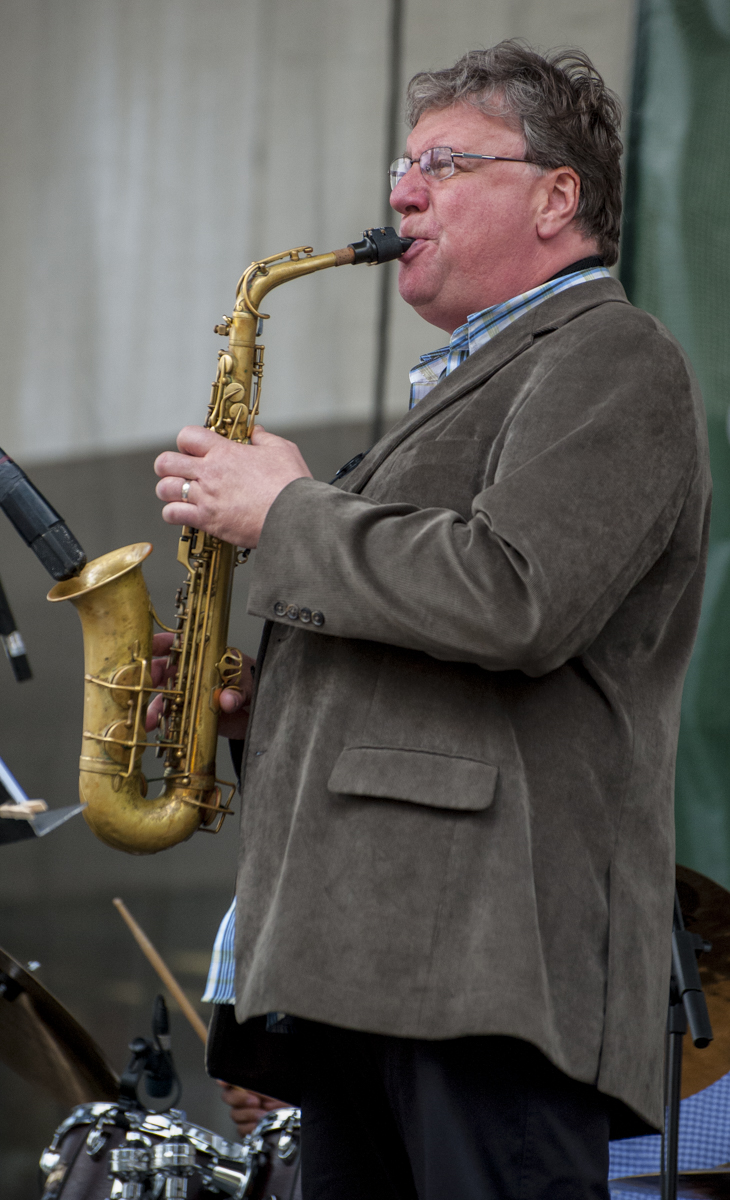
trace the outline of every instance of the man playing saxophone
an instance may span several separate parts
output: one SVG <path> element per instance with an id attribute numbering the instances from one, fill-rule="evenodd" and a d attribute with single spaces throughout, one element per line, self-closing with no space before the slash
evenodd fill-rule
<path id="1" fill-rule="evenodd" d="M 399 263 L 401 297 L 450 339 L 411 371 L 411 409 L 351 470 L 332 485 L 315 481 L 296 446 L 258 427 L 247 446 L 189 426 L 156 464 L 164 518 L 256 550 L 248 610 L 266 619 L 243 762 L 242 851 L 237 890 L 235 1003 L 242 1032 L 265 1019 L 293 1030 L 276 1040 L 301 1088 L 304 1200 L 606 1199 L 608 1127 L 625 1134 L 659 1126 L 673 891 L 672 793 L 681 688 L 698 620 L 707 536 L 710 486 L 701 400 L 682 351 L 656 320 L 633 308 L 607 269 L 617 258 L 620 205 L 618 105 L 583 54 L 542 56 L 515 42 L 466 55 L 453 69 L 418 74 L 409 84 L 407 152 L 391 166 L 392 203 L 412 244 Z M 242 739 L 247 712 L 227 716 L 226 734 Z M 220 706 L 235 710 L 241 697 L 229 692 Z M 275 1072 L 266 1091 L 283 1094 Z"/>

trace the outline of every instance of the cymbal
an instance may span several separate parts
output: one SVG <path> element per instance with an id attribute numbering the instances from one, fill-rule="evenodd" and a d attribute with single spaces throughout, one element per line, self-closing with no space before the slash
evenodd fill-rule
<path id="1" fill-rule="evenodd" d="M 47 1092 L 67 1107 L 86 1102 L 116 1100 L 118 1096 L 118 1078 L 91 1037 L 58 1000 L 15 960 L 0 947 L 0 1060 L 23 1078 Z"/>
<path id="2" fill-rule="evenodd" d="M 686 928 L 712 944 L 712 950 L 700 954 L 698 966 L 715 1038 L 705 1049 L 697 1049 L 688 1034 L 683 1042 L 682 1099 L 700 1091 L 714 1083 L 730 1070 L 730 893 L 712 880 L 686 867 L 678 865 L 676 870 L 677 888 Z"/>
<path id="3" fill-rule="evenodd" d="M 678 1178 L 677 1200 L 730 1200 L 730 1166 L 720 1168 L 679 1173 Z M 661 1196 L 661 1177 L 658 1173 L 610 1180 L 609 1184 L 611 1196 L 638 1195 Z"/>

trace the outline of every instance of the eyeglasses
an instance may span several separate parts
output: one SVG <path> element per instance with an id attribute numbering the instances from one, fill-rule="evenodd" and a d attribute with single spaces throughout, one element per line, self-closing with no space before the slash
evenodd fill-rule
<path id="1" fill-rule="evenodd" d="M 450 147 L 436 147 L 424 151 L 416 161 L 406 156 L 396 159 L 389 168 L 391 189 L 393 190 L 414 164 L 417 161 L 423 174 L 439 181 L 454 176 L 455 170 L 454 158 L 459 158 L 526 163 L 530 160 L 500 156 L 455 152 Z"/>

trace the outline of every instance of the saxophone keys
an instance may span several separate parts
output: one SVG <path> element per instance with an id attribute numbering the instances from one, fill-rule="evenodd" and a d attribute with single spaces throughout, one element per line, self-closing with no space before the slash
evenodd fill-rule
<path id="1" fill-rule="evenodd" d="M 244 391 L 243 385 L 237 382 L 233 381 L 228 383 L 223 394 L 223 399 L 227 401 L 233 401 L 235 397 L 242 395 Z"/>
<path id="2" fill-rule="evenodd" d="M 134 767 L 138 764 L 147 743 L 131 745 L 129 726 L 125 720 L 120 720 L 109 725 L 103 732 L 102 739 L 106 753 L 115 762 L 129 769 L 131 755 L 134 755 Z"/>
<path id="3" fill-rule="evenodd" d="M 223 687 L 232 687 L 237 688 L 240 683 L 243 663 L 243 657 L 240 649 L 228 647 L 216 665 Z"/>
<path id="4" fill-rule="evenodd" d="M 245 430 L 249 419 L 249 407 L 244 403 L 232 403 L 229 409 L 229 418 L 226 423 L 230 426 L 229 438 L 233 439 L 236 433 L 240 429 Z"/>
<path id="5" fill-rule="evenodd" d="M 112 686 L 111 693 L 115 702 L 120 708 L 127 709 L 136 703 L 136 698 L 141 686 L 142 690 L 152 690 L 152 680 L 149 670 L 145 669 L 143 677 L 140 681 L 140 662 L 128 664 L 118 670 L 111 679 Z"/>

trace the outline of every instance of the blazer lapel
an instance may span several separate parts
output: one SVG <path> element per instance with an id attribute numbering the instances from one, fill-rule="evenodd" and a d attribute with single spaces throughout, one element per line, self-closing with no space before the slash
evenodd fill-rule
<path id="1" fill-rule="evenodd" d="M 610 301 L 628 302 L 620 283 L 612 278 L 584 283 L 549 298 L 532 311 L 524 314 L 473 354 L 451 374 L 439 381 L 430 393 L 403 417 L 366 455 L 356 468 L 335 485 L 341 490 L 356 493 L 362 490 L 374 473 L 397 447 L 436 414 L 485 382 L 503 367 L 531 346 L 536 336 L 558 328 L 584 311 Z"/>

